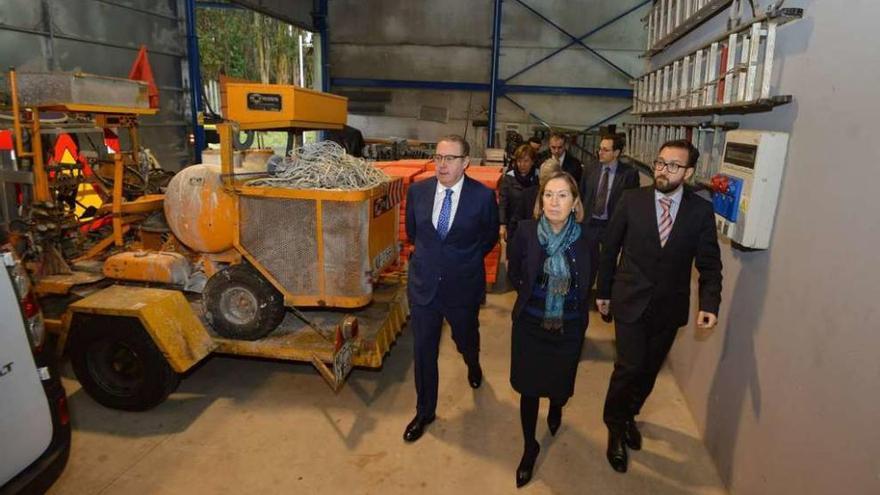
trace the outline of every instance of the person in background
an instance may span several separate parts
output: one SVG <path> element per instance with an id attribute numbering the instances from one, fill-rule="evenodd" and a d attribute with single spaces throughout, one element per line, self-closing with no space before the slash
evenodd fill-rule
<path id="1" fill-rule="evenodd" d="M 509 277 L 518 294 L 512 313 L 511 369 L 510 384 L 520 395 L 520 416 L 525 450 L 516 471 L 516 483 L 519 488 L 529 482 L 540 447 L 535 436 L 540 397 L 549 398 L 550 406 L 547 422 L 551 434 L 555 436 L 561 424 L 562 409 L 573 393 L 577 369 L 588 323 L 590 256 L 588 242 L 581 224 L 583 215 L 576 181 L 567 173 L 558 170 L 553 172 L 541 183 L 533 219 L 521 221 L 509 245 Z"/>
<path id="2" fill-rule="evenodd" d="M 548 180 L 548 178 L 556 172 L 561 171 L 559 161 L 551 157 L 542 162 L 538 170 L 538 184 L 531 187 L 523 192 L 523 199 L 519 205 L 519 209 L 518 217 L 522 219 L 531 218 L 534 216 L 534 211 L 538 198 L 539 186 Z"/>
<path id="3" fill-rule="evenodd" d="M 613 469 L 619 472 L 627 472 L 628 449 L 641 450 L 642 440 L 635 419 L 653 388 L 656 378 L 680 328 L 689 321 L 691 275 L 694 265 L 699 273 L 699 311 L 696 321 L 698 328 L 710 329 L 716 325 L 722 290 L 722 267 L 712 204 L 693 193 L 685 184 L 693 174 L 700 153 L 688 140 L 677 140 L 664 143 L 653 163 L 655 186 L 625 191 L 610 221 L 602 249 L 597 287 L 596 305 L 602 315 L 614 314 L 616 358 L 606 397 L 603 416 L 609 432 L 606 456 Z"/>
<path id="4" fill-rule="evenodd" d="M 591 238 L 593 259 L 598 260 L 601 244 L 604 240 L 604 236 L 607 225 L 624 190 L 639 188 L 639 172 L 631 165 L 618 161 L 624 146 L 625 136 L 620 134 L 602 136 L 598 150 L 599 165 L 585 167 L 585 173 L 580 185 L 580 191 L 585 211 L 586 221 Z M 598 269 L 598 263 L 594 263 L 591 275 L 591 285 L 594 283 Z"/>
<path id="5" fill-rule="evenodd" d="M 549 142 L 549 146 L 550 156 L 558 160 L 563 171 L 569 173 L 576 181 L 579 185 L 583 174 L 582 162 L 567 151 L 567 140 L 565 135 L 555 132 L 550 135 Z"/>
<path id="6" fill-rule="evenodd" d="M 533 136 L 528 139 L 528 145 L 535 151 L 536 155 L 536 162 L 537 160 L 537 155 L 540 155 L 540 149 L 542 145 L 542 139 L 536 136 Z"/>
<path id="7" fill-rule="evenodd" d="M 528 144 L 521 144 L 514 153 L 514 166 L 502 177 L 499 189 L 499 208 L 500 238 L 507 241 L 508 235 L 512 237 L 520 220 L 531 218 L 531 214 L 523 215 L 528 210 L 522 205 L 527 191 L 538 184 L 538 176 L 535 165 L 536 153 Z"/>

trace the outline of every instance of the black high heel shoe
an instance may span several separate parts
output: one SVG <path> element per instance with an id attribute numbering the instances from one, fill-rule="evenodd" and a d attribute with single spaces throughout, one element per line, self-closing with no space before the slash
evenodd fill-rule
<path id="1" fill-rule="evenodd" d="M 549 411 L 547 419 L 547 424 L 551 433 L 554 437 L 561 425 L 562 407 L 556 406 L 551 405 Z"/>
<path id="2" fill-rule="evenodd" d="M 517 488 L 520 488 L 527 484 L 532 478 L 534 466 L 541 447 L 536 441 L 530 446 L 525 449 L 519 465 L 516 471 L 516 482 Z"/>

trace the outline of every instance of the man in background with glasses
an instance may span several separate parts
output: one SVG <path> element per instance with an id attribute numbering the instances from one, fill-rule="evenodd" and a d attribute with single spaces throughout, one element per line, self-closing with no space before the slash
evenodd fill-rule
<path id="1" fill-rule="evenodd" d="M 411 184 L 407 194 L 405 224 L 408 238 L 416 247 L 409 261 L 407 290 L 411 312 L 410 324 L 414 339 L 414 369 L 417 398 L 416 416 L 405 428 L 404 441 L 413 442 L 420 438 L 428 425 L 434 421 L 438 392 L 438 353 L 443 319 L 449 322 L 453 339 L 466 364 L 469 385 L 475 389 L 481 386 L 482 372 L 479 361 L 479 308 L 485 293 L 485 277 L 484 258 L 499 240 L 499 214 L 494 192 L 480 183 L 464 175 L 469 162 L 469 145 L 461 136 L 450 135 L 439 140 L 433 160 L 436 167 L 436 177 Z"/>
<path id="2" fill-rule="evenodd" d="M 591 265 L 590 284 L 594 283 L 598 270 L 599 248 L 603 241 L 607 225 L 624 190 L 638 188 L 640 184 L 638 171 L 631 165 L 619 162 L 625 141 L 624 134 L 604 135 L 600 140 L 598 152 L 599 165 L 587 168 L 579 186 L 588 228 L 587 233 L 591 246 L 591 254 L 594 261 Z"/>
<path id="3" fill-rule="evenodd" d="M 576 183 L 580 183 L 583 173 L 583 167 L 581 162 L 574 156 L 567 152 L 567 139 L 565 135 L 560 133 L 555 132 L 550 135 L 548 143 L 549 156 L 545 158 L 551 157 L 558 160 L 563 171 L 567 172 L 574 178 Z M 544 160 L 538 160 L 542 163 Z"/>
<path id="4" fill-rule="evenodd" d="M 604 420 L 609 430 L 607 457 L 610 464 L 618 473 L 627 471 L 628 449 L 641 449 L 641 435 L 634 420 L 653 388 L 656 378 L 673 343 L 678 329 L 688 323 L 692 265 L 699 271 L 699 310 L 696 323 L 699 328 L 709 329 L 715 326 L 720 303 L 722 268 L 712 205 L 684 186 L 693 174 L 700 153 L 688 140 L 668 141 L 661 146 L 658 158 L 653 162 L 655 186 L 624 192 L 609 224 L 601 254 L 596 303 L 600 313 L 614 315 L 617 353 L 604 407 Z"/>

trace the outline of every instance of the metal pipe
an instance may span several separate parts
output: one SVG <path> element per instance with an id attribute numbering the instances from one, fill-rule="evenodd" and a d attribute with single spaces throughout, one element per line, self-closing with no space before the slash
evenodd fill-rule
<path id="1" fill-rule="evenodd" d="M 327 0 L 315 0 L 315 11 L 312 15 L 314 24 L 319 36 L 320 42 L 321 72 L 321 91 L 326 92 L 330 92 L 330 74 L 329 51 L 329 29 L 327 21 L 328 11 L 328 4 Z"/>
<path id="2" fill-rule="evenodd" d="M 586 132 L 601 125 L 602 124 L 615 118 L 631 110 L 632 106 L 631 105 L 627 107 L 616 113 L 597 122 L 582 130 L 581 132 Z"/>
<path id="3" fill-rule="evenodd" d="M 199 114 L 202 107 L 201 94 L 201 87 L 200 60 L 198 42 L 196 31 L 196 0 L 186 0 L 185 8 L 186 12 L 187 52 L 191 99 L 190 104 L 192 116 L 191 115 L 194 137 L 194 146 L 193 153 L 194 163 L 202 163 L 201 152 L 205 145 L 205 136 L 204 129 L 199 122 Z"/>
<path id="4" fill-rule="evenodd" d="M 200 8 L 228 9 L 233 10 L 246 10 L 246 8 L 240 5 L 233 3 L 226 3 L 215 1 L 197 1 L 196 6 Z"/>
<path id="5" fill-rule="evenodd" d="M 503 97 L 519 108 L 526 113 L 531 117 L 535 119 L 544 126 L 551 130 L 552 130 L 552 126 L 547 122 L 539 116 L 531 112 L 525 107 L 523 105 L 516 101 L 508 95 L 504 93 Z"/>
<path id="6" fill-rule="evenodd" d="M 629 99 L 633 97 L 633 89 L 615 88 L 573 87 L 563 87 L 536 85 L 502 85 L 504 93 L 520 93 L 535 94 L 558 95 L 593 96 Z"/>
<path id="7" fill-rule="evenodd" d="M 526 3 L 522 0 L 513 0 L 519 3 L 528 10 L 567 36 L 576 43 L 603 61 L 607 64 L 620 72 L 629 79 L 633 79 L 635 77 L 605 57 L 592 48 L 588 46 L 580 40 L 547 17 L 542 14 Z"/>
<path id="8" fill-rule="evenodd" d="M 581 36 L 575 40 L 570 41 L 569 43 L 545 56 L 535 62 L 528 65 L 524 68 L 505 79 L 504 82 L 509 81 L 533 68 L 575 44 L 579 41 L 582 41 L 599 31 L 612 24 L 652 1 L 653 0 L 646 0 L 613 18 L 594 29 Z"/>
<path id="9" fill-rule="evenodd" d="M 490 85 L 486 83 L 453 82 L 441 81 L 398 80 L 384 79 L 351 78 L 331 78 L 332 86 L 353 87 L 383 88 L 392 89 L 416 89 L 439 90 L 468 91 L 489 91 Z"/>
<path id="10" fill-rule="evenodd" d="M 491 76 L 489 92 L 488 138 L 487 145 L 491 148 L 495 146 L 495 136 L 494 134 L 496 121 L 497 103 L 497 98 L 499 94 L 499 63 L 501 38 L 500 33 L 502 21 L 502 0 L 494 0 L 493 25 L 492 51 L 491 58 Z"/>
<path id="11" fill-rule="evenodd" d="M 20 118 L 21 119 L 18 94 L 17 80 L 14 68 L 10 68 L 8 75 L 13 116 L 13 128 L 17 158 L 26 158 L 32 156 L 32 153 L 25 153 L 23 145 L 23 135 Z"/>
<path id="12" fill-rule="evenodd" d="M 370 88 L 403 89 L 443 90 L 452 91 L 477 91 L 481 92 L 490 91 L 492 85 L 485 83 L 438 81 L 400 80 L 380 79 L 351 78 L 331 78 L 331 85 L 335 87 L 363 87 Z M 506 85 L 499 82 L 500 93 L 544 94 L 558 95 L 597 96 L 628 99 L 632 98 L 633 90 L 624 88 L 607 88 L 525 85 Z"/>

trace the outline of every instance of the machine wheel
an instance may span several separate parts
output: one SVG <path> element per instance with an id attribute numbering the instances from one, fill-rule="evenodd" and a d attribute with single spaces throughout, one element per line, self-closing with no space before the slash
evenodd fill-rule
<path id="1" fill-rule="evenodd" d="M 77 378 L 86 392 L 97 402 L 109 408 L 132 411 L 144 411 L 152 408 L 163 402 L 179 385 L 180 377 L 170 366 L 164 356 L 138 321 L 123 317 L 103 317 L 92 320 L 85 320 L 89 325 L 77 325 L 71 338 L 69 350 L 72 366 Z"/>
<path id="2" fill-rule="evenodd" d="M 226 338 L 241 340 L 257 340 L 269 334 L 280 324 L 286 314 L 282 294 L 278 291 L 254 269 L 248 265 L 238 263 L 217 273 L 209 279 L 203 292 L 203 299 L 207 319 L 217 333 Z"/>

